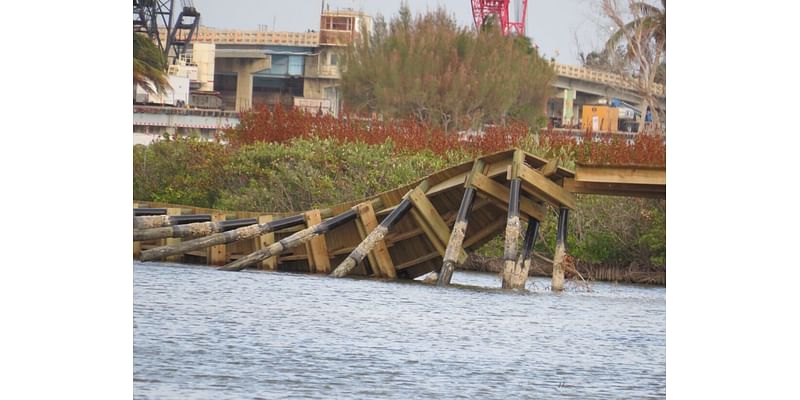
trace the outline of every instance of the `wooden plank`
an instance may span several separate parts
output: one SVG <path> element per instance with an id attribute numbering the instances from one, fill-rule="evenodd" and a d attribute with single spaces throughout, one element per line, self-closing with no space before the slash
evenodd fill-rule
<path id="1" fill-rule="evenodd" d="M 310 241 L 305 244 L 309 255 L 309 267 L 311 272 L 324 273 L 329 273 L 331 269 L 330 260 L 324 234 L 320 234 L 310 240 Z M 312 210 L 305 213 L 306 222 L 308 227 L 321 223 L 322 221 L 320 210 Z"/>
<path id="2" fill-rule="evenodd" d="M 532 169 L 525 165 L 521 165 L 519 169 L 519 177 L 530 186 L 524 185 L 523 188 L 535 195 L 543 197 L 547 201 L 557 206 L 562 206 L 571 209 L 576 209 L 576 201 L 574 195 L 552 181 L 545 177 L 538 171 Z"/>
<path id="3" fill-rule="evenodd" d="M 254 249 L 259 250 L 267 247 L 275 242 L 275 232 L 271 232 L 252 239 L 254 240 Z M 265 270 L 277 270 L 278 261 L 278 257 L 271 257 L 261 262 L 260 269 Z M 273 215 L 263 215 L 258 217 L 258 223 L 262 224 L 270 222 L 274 220 Z"/>
<path id="4" fill-rule="evenodd" d="M 371 264 L 380 271 L 380 275 L 392 279 L 397 279 L 396 271 L 384 238 L 383 240 L 377 241 L 374 247 L 370 253 L 372 254 L 376 264 Z M 357 210 L 359 214 L 359 219 L 363 225 L 367 233 L 371 232 L 379 225 L 373 208 L 370 203 L 363 203 L 358 206 Z M 371 263 L 374 261 L 370 260 Z"/>
<path id="5" fill-rule="evenodd" d="M 499 233 L 505 227 L 506 221 L 502 219 L 497 219 L 497 220 L 483 227 L 477 232 L 474 233 L 466 238 L 463 245 L 464 248 L 468 248 L 484 239 L 488 235 Z"/>
<path id="6" fill-rule="evenodd" d="M 544 177 L 550 178 L 554 176 L 558 171 L 559 158 L 555 158 L 550 160 L 541 168 L 541 172 Z"/>
<path id="7" fill-rule="evenodd" d="M 470 171 L 465 172 L 450 178 L 435 185 L 430 188 L 426 193 L 430 196 L 453 188 L 454 187 L 461 186 L 464 182 L 466 178 Z"/>
<path id="8" fill-rule="evenodd" d="M 444 256 L 447 243 L 449 242 L 450 230 L 448 226 L 425 194 L 420 189 L 415 189 L 410 193 L 409 198 L 414 206 L 414 208 L 418 213 L 422 221 L 422 224 L 427 224 L 434 238 L 438 240 L 440 246 L 436 246 L 438 252 L 441 246 L 441 255 Z M 463 249 L 459 252 L 458 262 L 462 263 L 466 260 L 467 256 Z"/>
<path id="9" fill-rule="evenodd" d="M 585 182 L 577 181 L 571 178 L 564 179 L 564 188 L 572 193 L 587 194 L 592 194 L 629 197 L 656 198 L 666 198 L 666 185 L 647 185 L 629 184 L 607 183 Z"/>
<path id="10" fill-rule="evenodd" d="M 509 197 L 509 189 L 503 185 L 490 179 L 486 175 L 476 173 L 473 177 L 472 183 L 477 189 L 503 204 L 507 206 Z M 544 207 L 523 196 L 520 196 L 520 211 L 529 216 L 543 221 L 547 212 Z"/>
<path id="11" fill-rule="evenodd" d="M 534 168 L 544 168 L 550 161 L 544 159 L 527 152 L 525 152 L 525 162 L 529 165 Z M 565 168 L 556 165 L 556 169 L 551 179 L 558 180 L 564 178 L 570 178 L 574 177 L 574 172 Z"/>
<path id="12" fill-rule="evenodd" d="M 163 245 L 172 246 L 179 244 L 182 240 L 179 238 L 167 238 L 162 240 Z M 167 215 L 172 216 L 182 215 L 182 208 L 167 208 Z M 172 256 L 169 256 L 165 258 L 166 261 L 173 262 L 179 262 L 183 261 L 183 255 L 176 255 Z"/>
<path id="13" fill-rule="evenodd" d="M 402 270 L 430 260 L 442 256 L 437 252 L 433 252 L 425 255 L 412 260 L 408 261 L 397 266 L 397 270 Z"/>
<path id="14" fill-rule="evenodd" d="M 422 230 L 424 234 L 438 253 L 443 256 L 446 248 L 445 244 L 441 243 L 438 237 L 417 209 L 413 208 L 409 211 L 420 230 Z"/>
<path id="15" fill-rule="evenodd" d="M 575 181 L 607 183 L 635 184 L 666 185 L 666 172 L 665 167 L 645 167 L 639 166 L 635 167 L 617 166 L 590 166 L 578 165 L 576 168 L 575 177 Z"/>
<path id="16" fill-rule="evenodd" d="M 509 159 L 505 160 L 492 164 L 488 165 L 483 173 L 487 177 L 492 178 L 499 175 L 505 174 L 512 161 L 513 160 Z"/>
<path id="17" fill-rule="evenodd" d="M 228 252 L 226 243 L 221 245 L 211 246 L 208 250 L 207 263 L 213 265 L 225 265 L 228 261 Z M 211 214 L 211 218 L 213 222 L 223 221 L 227 219 L 226 213 L 222 212 L 216 212 Z"/>

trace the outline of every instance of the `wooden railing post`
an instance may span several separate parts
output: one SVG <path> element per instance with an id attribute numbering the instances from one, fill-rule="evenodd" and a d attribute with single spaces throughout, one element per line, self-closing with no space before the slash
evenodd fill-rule
<path id="1" fill-rule="evenodd" d="M 133 258 L 137 260 L 140 256 L 141 252 L 141 242 L 139 241 L 134 241 L 133 244 Z M 133 208 L 139 208 L 139 203 L 134 203 Z"/>
<path id="2" fill-rule="evenodd" d="M 228 259 L 228 253 L 226 244 L 222 244 L 218 245 L 212 246 L 208 249 L 208 257 L 207 255 L 208 264 L 213 265 L 223 265 L 227 263 Z M 224 221 L 226 218 L 226 213 L 218 212 L 211 214 L 212 222 Z"/>
<path id="3" fill-rule="evenodd" d="M 171 246 L 176 245 L 181 242 L 181 238 L 167 238 L 162 240 L 162 245 Z M 167 216 L 174 216 L 181 215 L 181 208 L 167 208 Z M 183 259 L 183 255 L 181 254 L 170 256 L 165 258 L 166 261 L 173 262 L 181 262 Z"/>
<path id="4" fill-rule="evenodd" d="M 254 238 L 256 250 L 264 249 L 276 241 L 274 232 L 270 231 L 270 232 Z M 278 259 L 277 256 L 263 260 L 261 263 L 261 269 L 266 270 L 277 270 Z M 258 217 L 258 224 L 265 224 L 274 220 L 273 215 L 263 215 Z"/>
<path id="5" fill-rule="evenodd" d="M 306 243 L 306 248 L 308 256 L 309 272 L 314 273 L 330 273 L 330 260 L 324 233 L 320 233 Z M 317 209 L 306 212 L 305 216 L 307 227 L 311 227 L 320 224 L 322 221 L 320 211 Z"/>
<path id="6" fill-rule="evenodd" d="M 374 243 L 372 250 L 368 254 L 370 264 L 376 276 L 392 279 L 396 279 L 397 276 L 395 268 L 384 240 L 381 238 Z M 370 203 L 363 203 L 356 206 L 359 217 L 356 224 L 364 230 L 361 236 L 362 241 L 368 237 L 379 225 L 375 214 L 374 209 Z"/>

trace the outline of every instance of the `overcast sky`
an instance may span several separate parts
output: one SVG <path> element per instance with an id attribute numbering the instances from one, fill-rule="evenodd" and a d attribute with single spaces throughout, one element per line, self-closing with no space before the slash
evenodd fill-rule
<path id="1" fill-rule="evenodd" d="M 602 24 L 609 25 L 600 17 L 599 0 L 529 0 L 526 33 L 547 57 L 554 57 L 561 63 L 579 64 L 578 51 L 586 53 L 600 46 L 607 35 L 603 31 Z M 256 30 L 259 25 L 266 25 L 279 31 L 305 31 L 309 29 L 319 30 L 319 15 L 323 0 L 193 0 L 195 6 L 201 14 L 201 24 L 215 28 L 246 29 Z M 471 0 L 406 0 L 414 15 L 442 6 L 455 17 L 460 25 L 472 25 Z M 397 13 L 401 1 L 375 0 L 325 0 L 332 10 L 348 8 L 363 11 L 371 15 L 381 13 L 387 18 Z"/>

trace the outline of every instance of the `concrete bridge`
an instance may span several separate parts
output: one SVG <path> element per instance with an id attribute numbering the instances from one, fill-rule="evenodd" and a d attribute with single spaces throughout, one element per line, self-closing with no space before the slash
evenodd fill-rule
<path id="1" fill-rule="evenodd" d="M 342 48 L 350 43 L 357 34 L 362 20 L 370 18 L 358 12 L 322 11 L 319 32 L 281 32 L 229 30 L 199 27 L 194 43 L 214 43 L 213 68 L 213 89 L 220 94 L 223 110 L 248 110 L 255 103 L 275 104 L 337 114 L 341 98 L 340 87 L 341 74 L 339 68 Z M 551 63 L 557 75 L 552 85 L 561 92 L 548 102 L 546 113 L 548 117 L 574 122 L 579 122 L 583 104 L 597 104 L 603 99 L 619 99 L 637 108 L 643 103 L 634 82 L 619 75 L 555 62 Z M 665 91 L 663 85 L 654 85 L 654 92 L 660 105 L 665 108 Z M 564 101 L 569 96 L 573 102 Z"/>
<path id="2" fill-rule="evenodd" d="M 622 75 L 565 64 L 551 63 L 556 73 L 556 78 L 553 83 L 554 88 L 565 90 L 575 90 L 578 96 L 588 97 L 588 102 L 592 102 L 598 98 L 610 99 L 615 98 L 640 107 L 643 101 L 635 81 Z M 666 108 L 666 94 L 664 86 L 657 83 L 653 85 L 652 92 L 658 104 L 662 109 Z"/>

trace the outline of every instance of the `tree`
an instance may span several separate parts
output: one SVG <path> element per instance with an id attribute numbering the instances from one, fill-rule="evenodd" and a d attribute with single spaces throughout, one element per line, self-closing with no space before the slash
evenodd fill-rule
<path id="1" fill-rule="evenodd" d="M 602 7 L 603 11 L 616 27 L 616 31 L 609 37 L 603 52 L 610 53 L 623 49 L 625 58 L 630 64 L 635 72 L 634 78 L 639 92 L 643 99 L 642 114 L 644 116 L 648 107 L 653 111 L 654 122 L 656 127 L 660 127 L 660 116 L 657 110 L 653 90 L 657 75 L 665 81 L 666 77 L 666 0 L 661 0 L 662 8 L 640 1 L 628 0 L 628 8 L 631 20 L 626 22 L 615 0 L 602 0 Z"/>
<path id="2" fill-rule="evenodd" d="M 458 129 L 479 129 L 485 124 L 503 124 L 509 119 L 519 119 L 534 125 L 540 118 L 551 90 L 549 83 L 554 76 L 552 69 L 525 37 L 503 36 L 498 27 L 486 25 L 480 31 L 461 27 L 442 9 L 413 18 L 407 6 L 402 5 L 398 14 L 387 24 L 381 16 L 377 17 L 371 31 L 363 29 L 362 34 L 349 49 L 343 61 L 342 88 L 345 105 L 358 112 L 379 113 L 389 117 L 411 117 L 426 124 L 447 130 Z"/>
<path id="3" fill-rule="evenodd" d="M 137 85 L 150 94 L 159 93 L 165 93 L 167 89 L 171 88 L 165 72 L 166 70 L 166 61 L 163 54 L 159 49 L 146 35 L 139 33 L 135 33 L 133 40 L 133 84 Z"/>

